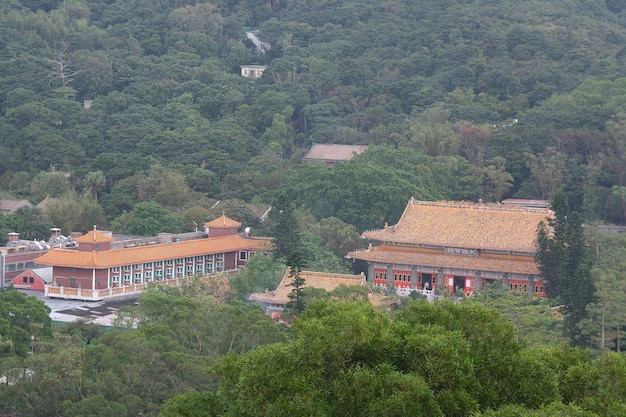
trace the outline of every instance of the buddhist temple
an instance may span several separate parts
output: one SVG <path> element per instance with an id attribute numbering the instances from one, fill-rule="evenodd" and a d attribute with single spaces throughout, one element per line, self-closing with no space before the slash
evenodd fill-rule
<path id="1" fill-rule="evenodd" d="M 545 297 L 545 282 L 540 275 L 534 258 L 536 234 L 539 223 L 553 215 L 549 209 L 524 207 L 510 205 L 463 202 L 428 202 L 411 199 L 397 224 L 363 233 L 363 237 L 373 242 L 368 249 L 351 252 L 346 257 L 365 261 L 368 265 L 367 280 L 373 285 L 405 296 L 413 291 L 424 292 L 436 291 L 468 296 L 483 289 L 488 283 L 499 282 L 513 290 Z"/>

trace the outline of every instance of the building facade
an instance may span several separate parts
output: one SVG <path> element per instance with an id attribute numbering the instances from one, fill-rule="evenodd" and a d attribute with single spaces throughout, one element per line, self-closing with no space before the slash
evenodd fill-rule
<path id="1" fill-rule="evenodd" d="M 256 79 L 261 77 L 263 73 L 267 68 L 267 66 L 261 65 L 243 65 L 239 68 L 241 68 L 241 76 L 243 77 Z"/>
<path id="2" fill-rule="evenodd" d="M 365 261 L 368 265 L 367 279 L 373 285 L 405 296 L 414 291 L 428 293 L 432 291 L 467 296 L 480 291 L 490 283 L 499 282 L 511 290 L 545 297 L 545 282 L 540 276 L 534 257 L 536 235 L 538 224 L 552 216 L 552 212 L 546 208 L 532 208 L 507 205 L 460 202 L 427 202 L 411 199 L 398 223 L 383 229 L 364 232 L 363 237 L 380 243 L 365 250 L 350 252 L 346 257 Z"/>
<path id="3" fill-rule="evenodd" d="M 160 234 L 158 240 L 148 241 L 146 245 L 116 248 L 112 247 L 114 238 L 95 229 L 74 240 L 79 246 L 75 249 L 53 249 L 36 260 L 39 264 L 53 266 L 52 283 L 46 286 L 46 295 L 52 297 L 98 300 L 142 291 L 149 282 L 158 282 L 169 285 L 177 285 L 183 278 L 198 274 L 203 275 L 235 270 L 243 266 L 253 253 L 266 250 L 269 241 L 262 239 L 244 239 L 237 234 L 237 229 L 241 224 L 224 216 L 205 225 L 207 233 L 196 239 L 181 241 L 169 234 Z"/>
<path id="4" fill-rule="evenodd" d="M 35 260 L 50 250 L 53 245 L 58 245 L 58 243 L 53 241 L 52 236 L 48 241 L 24 240 L 19 238 L 19 233 L 12 232 L 8 234 L 8 241 L 6 246 L 0 247 L 0 288 L 3 288 L 11 284 L 14 278 L 27 270 L 40 267 Z M 52 229 L 52 233 L 59 229 Z"/>
<path id="5" fill-rule="evenodd" d="M 12 279 L 12 285 L 16 288 L 44 292 L 46 285 L 51 283 L 52 273 L 52 267 L 28 269 Z"/>

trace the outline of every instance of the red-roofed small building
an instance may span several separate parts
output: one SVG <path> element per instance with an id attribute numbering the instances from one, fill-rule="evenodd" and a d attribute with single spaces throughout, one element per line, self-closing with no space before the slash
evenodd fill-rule
<path id="1" fill-rule="evenodd" d="M 45 292 L 45 286 L 51 283 L 52 273 L 52 268 L 47 267 L 43 268 L 28 269 L 22 272 L 14 278 L 11 283 L 15 288 Z"/>
<path id="2" fill-rule="evenodd" d="M 332 144 L 320 144 L 314 143 L 311 148 L 302 159 L 303 162 L 314 161 L 324 162 L 326 165 L 330 167 L 334 166 L 337 162 L 351 160 L 354 156 L 362 153 L 368 149 L 368 145 L 354 145 Z"/>
<path id="3" fill-rule="evenodd" d="M 411 199 L 399 221 L 396 225 L 363 233 L 363 237 L 380 243 L 365 250 L 350 252 L 346 257 L 366 261 L 368 265 L 368 281 L 375 286 L 382 287 L 402 295 L 415 291 L 426 293 L 436 289 L 456 294 L 470 295 L 481 290 L 488 283 L 499 282 L 514 291 L 533 293 L 537 296 L 545 296 L 545 284 L 534 258 L 537 225 L 553 215 L 548 208 L 533 208 L 509 205 L 462 202 L 428 202 Z"/>
<path id="4" fill-rule="evenodd" d="M 267 239 L 255 238 L 245 239 L 236 234 L 239 223 L 223 216 L 216 221 L 205 224 L 207 234 L 199 238 L 181 241 L 171 236 L 159 235 L 158 239 L 148 240 L 144 244 L 123 246 L 114 245 L 114 237 L 94 229 L 86 234 L 75 239 L 78 244 L 77 249 L 54 249 L 37 259 L 38 264 L 53 266 L 52 284 L 46 286 L 46 296 L 53 297 L 89 300 L 100 300 L 110 297 L 130 294 L 143 291 L 148 282 L 156 281 L 169 285 L 177 285 L 180 279 L 197 274 L 210 274 L 235 270 L 243 266 L 248 258 L 256 252 L 267 252 L 271 244 Z"/>

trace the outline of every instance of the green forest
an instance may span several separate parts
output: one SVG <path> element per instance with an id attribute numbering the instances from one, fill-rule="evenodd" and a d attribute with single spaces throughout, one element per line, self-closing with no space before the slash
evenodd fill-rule
<path id="1" fill-rule="evenodd" d="M 150 288 L 136 307 L 121 310 L 116 327 L 106 330 L 85 321 L 54 327 L 44 305 L 11 289 L 0 291 L 0 414 L 8 416 L 109 417 L 163 416 L 362 416 L 585 417 L 626 415 L 626 358 L 622 352 L 626 319 L 626 236 L 608 236 L 586 225 L 601 223 L 626 225 L 626 3 L 621 0 L 121 0 L 0 0 L 0 197 L 47 204 L 0 217 L 0 244 L 12 231 L 27 239 L 46 239 L 52 226 L 66 234 L 100 228 L 131 235 L 189 231 L 224 213 L 260 235 L 273 236 L 282 257 L 255 256 L 228 284 L 197 282 L 179 289 Z M 539 261 L 543 272 L 553 273 L 551 300 L 538 300 L 492 288 L 459 304 L 392 298 L 377 308 L 365 302 L 367 294 L 347 287 L 332 293 L 304 290 L 303 312 L 289 327 L 271 322 L 257 306 L 244 302 L 249 293 L 275 287 L 285 271 L 284 258 L 296 247 L 312 271 L 351 272 L 344 254 L 365 244 L 359 237 L 363 231 L 396 223 L 410 197 L 420 200 L 462 200 L 496 202 L 507 198 L 550 199 L 559 215 L 552 226 L 564 237 L 561 246 L 539 233 Z M 367 151 L 333 167 L 300 161 L 313 143 L 370 145 Z M 268 66 L 259 79 L 241 77 L 242 64 Z M 271 47 L 260 54 L 245 34 L 253 29 Z M 272 206 L 268 220 L 258 216 Z"/>
<path id="2" fill-rule="evenodd" d="M 361 288 L 341 287 L 330 293 L 319 290 L 306 294 L 306 309 L 289 327 L 273 322 L 258 305 L 245 303 L 238 288 L 255 273 L 270 277 L 285 271 L 268 257 L 258 256 L 253 266 L 235 277 L 233 289 L 218 279 L 211 281 L 196 280 L 180 288 L 151 286 L 140 298 L 137 306 L 120 309 L 115 327 L 104 329 L 85 320 L 53 327 L 44 303 L 11 289 L 0 291 L 0 329 L 0 376 L 0 412 L 7 417 L 98 417 L 337 416 L 598 417 L 626 415 L 626 356 L 618 349 L 584 349 L 564 343 L 561 321 L 545 301 L 495 288 L 456 304 L 449 300 L 431 303 L 398 296 L 375 308 Z"/>
<path id="3" fill-rule="evenodd" d="M 46 213 L 25 213 L 3 221 L 0 229 L 42 238 L 52 224 L 66 233 L 90 230 L 94 224 L 131 234 L 191 230 L 210 216 L 209 208 L 217 201 L 235 201 L 234 218 L 251 223 L 241 204 L 270 205 L 280 188 L 314 222 L 334 217 L 362 231 L 396 222 L 408 198 L 498 201 L 509 197 L 551 199 L 557 190 L 565 189 L 571 207 L 590 221 L 626 224 L 626 70 L 626 6 L 617 0 L 553 1 L 460 1 L 241 0 L 205 1 L 84 0 L 4 1 L 0 1 L 0 194 L 6 197 L 25 198 L 36 204 L 49 197 Z M 367 152 L 331 170 L 321 165 L 300 163 L 300 159 L 313 143 L 371 145 Z M 259 64 L 269 67 L 258 80 L 241 77 L 240 65 Z M 272 46 L 265 54 L 257 53 L 244 31 L 257 28 L 261 40 Z M 147 231 L 136 219 L 145 216 L 167 220 Z"/>

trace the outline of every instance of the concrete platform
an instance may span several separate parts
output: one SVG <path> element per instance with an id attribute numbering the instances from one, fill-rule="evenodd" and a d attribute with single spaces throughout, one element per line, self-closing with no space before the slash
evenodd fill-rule
<path id="1" fill-rule="evenodd" d="M 91 318 L 94 323 L 105 326 L 112 326 L 116 317 L 116 312 L 121 306 L 137 305 L 137 299 L 127 299 L 100 301 L 90 301 L 70 300 L 46 297 L 42 291 L 19 290 L 21 293 L 38 298 L 44 302 L 51 310 L 50 316 L 53 321 L 64 322 L 72 322 L 80 319 Z"/>

